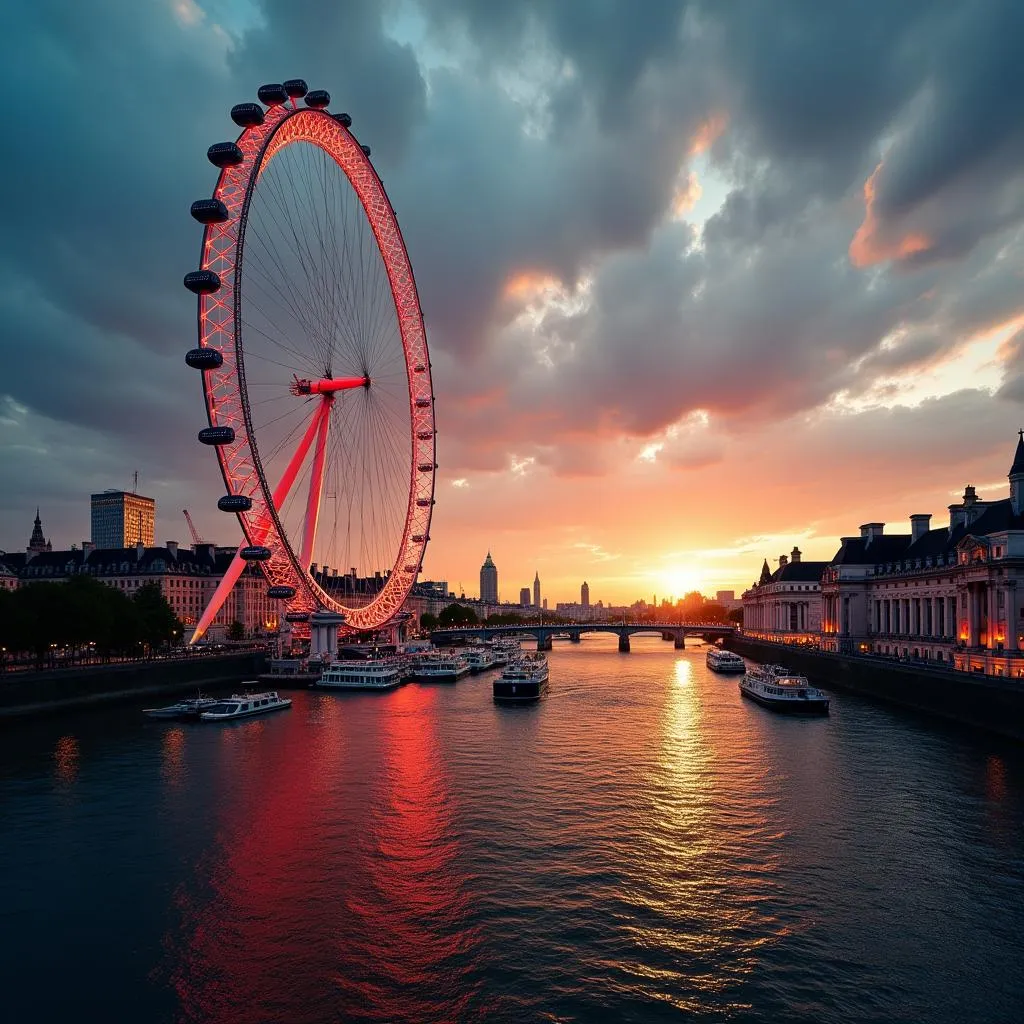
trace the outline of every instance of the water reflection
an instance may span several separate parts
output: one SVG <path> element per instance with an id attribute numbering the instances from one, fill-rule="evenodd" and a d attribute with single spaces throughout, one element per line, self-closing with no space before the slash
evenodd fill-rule
<path id="1" fill-rule="evenodd" d="M 174 788 L 180 787 L 185 775 L 185 762 L 184 757 L 185 735 L 184 730 L 180 727 L 167 727 L 164 732 L 161 748 L 162 753 L 161 762 L 162 777 L 165 783 Z"/>
<path id="2" fill-rule="evenodd" d="M 57 781 L 62 785 L 68 787 L 72 785 L 77 779 L 79 771 L 80 751 L 78 740 L 72 735 L 63 735 L 57 741 L 54 751 L 54 770 Z"/>

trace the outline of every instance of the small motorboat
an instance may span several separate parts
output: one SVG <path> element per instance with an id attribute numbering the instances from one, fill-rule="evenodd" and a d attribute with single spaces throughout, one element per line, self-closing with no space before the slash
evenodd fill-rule
<path id="1" fill-rule="evenodd" d="M 165 707 L 159 708 L 144 709 L 143 714 L 150 718 L 168 720 L 198 719 L 202 712 L 219 703 L 220 698 L 201 697 L 187 699 Z"/>
<path id="2" fill-rule="evenodd" d="M 213 706 L 203 711 L 199 717 L 204 721 L 229 721 L 289 708 L 293 702 L 289 699 L 280 697 L 275 690 L 257 693 L 236 694 L 215 702 Z"/>

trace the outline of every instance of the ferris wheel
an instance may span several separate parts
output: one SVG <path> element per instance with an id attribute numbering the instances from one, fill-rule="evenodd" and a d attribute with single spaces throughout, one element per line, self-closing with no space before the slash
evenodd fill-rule
<path id="1" fill-rule="evenodd" d="M 206 155 L 220 172 L 212 197 L 192 203 L 191 214 L 204 228 L 199 269 L 185 275 L 184 286 L 198 296 L 198 346 L 187 353 L 185 363 L 201 372 L 209 423 L 197 437 L 216 452 L 226 489 L 217 507 L 238 517 L 245 539 L 197 625 L 192 642 L 203 636 L 247 564 L 258 564 L 287 621 L 301 624 L 317 611 L 341 614 L 348 632 L 374 630 L 395 620 L 418 575 L 429 536 L 436 470 L 434 400 L 424 324 L 411 264 L 393 209 L 365 147 L 352 134 L 349 114 L 329 114 L 330 94 L 293 79 L 258 89 L 259 103 L 237 104 L 230 116 L 242 130 L 237 140 L 213 144 Z"/>

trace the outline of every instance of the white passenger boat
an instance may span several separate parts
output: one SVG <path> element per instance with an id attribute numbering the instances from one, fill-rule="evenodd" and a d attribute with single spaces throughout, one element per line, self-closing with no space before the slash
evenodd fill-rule
<path id="1" fill-rule="evenodd" d="M 281 698 L 276 691 L 233 694 L 230 698 L 224 698 L 208 709 L 202 712 L 200 716 L 203 721 L 228 721 L 284 709 L 290 707 L 292 703 L 291 699 Z"/>
<path id="2" fill-rule="evenodd" d="M 505 637 L 497 637 L 491 643 L 491 651 L 495 666 L 503 666 L 521 655 L 521 641 L 515 638 Z"/>
<path id="3" fill-rule="evenodd" d="M 746 671 L 746 665 L 743 658 L 733 652 L 712 645 L 706 653 L 706 664 L 708 668 L 720 673 L 742 673 Z"/>
<path id="4" fill-rule="evenodd" d="M 463 656 L 437 652 L 432 652 L 418 657 L 413 664 L 412 675 L 417 681 L 426 682 L 454 682 L 468 674 L 470 670 L 468 661 Z"/>
<path id="5" fill-rule="evenodd" d="M 144 709 L 142 713 L 151 718 L 172 720 L 191 719 L 197 719 L 203 711 L 219 703 L 221 698 L 201 697 L 183 700 L 165 707 L 159 708 Z"/>
<path id="6" fill-rule="evenodd" d="M 549 672 L 547 658 L 543 653 L 530 652 L 520 655 L 507 666 L 499 677 L 493 682 L 493 698 L 496 703 L 521 704 L 539 701 L 547 691 L 548 687 Z"/>
<path id="7" fill-rule="evenodd" d="M 822 691 L 810 685 L 807 678 L 778 665 L 765 665 L 749 668 L 739 683 L 740 692 L 746 697 L 761 705 L 781 712 L 811 714 L 828 714 L 829 699 Z"/>
<path id="8" fill-rule="evenodd" d="M 476 674 L 487 670 L 497 665 L 493 652 L 490 647 L 483 645 L 469 647 L 463 652 L 471 674 Z"/>
<path id="9" fill-rule="evenodd" d="M 406 680 L 406 659 L 393 657 L 370 660 L 346 660 L 334 662 L 324 669 L 318 681 L 313 684 L 315 688 L 339 690 L 369 690 L 384 691 L 394 689 Z"/>

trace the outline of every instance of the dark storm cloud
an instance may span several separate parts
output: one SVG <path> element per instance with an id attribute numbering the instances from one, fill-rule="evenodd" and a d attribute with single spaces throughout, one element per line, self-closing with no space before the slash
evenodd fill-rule
<path id="1" fill-rule="evenodd" d="M 227 112 L 264 82 L 301 75 L 353 115 L 355 132 L 373 149 L 409 243 L 435 352 L 445 467 L 501 468 L 513 452 L 566 475 L 601 473 L 622 435 L 651 436 L 703 408 L 727 431 L 808 409 L 949 352 L 968 333 L 1008 321 L 1020 312 L 1023 216 L 1020 41 L 1024 6 L 1010 2 L 684 2 L 680 0 L 419 0 L 407 8 L 368 0 L 263 0 L 243 9 L 232 3 L 45 0 L 22 8 L 0 37 L 0 77 L 10 97 L 1 204 L 1 394 L 26 413 L 0 417 L 5 457 L 1 487 L 29 508 L 34 478 L 51 490 L 60 484 L 27 469 L 30 457 L 67 467 L 80 429 L 83 450 L 65 485 L 69 497 L 124 463 L 167 467 L 168 488 L 208 498 L 218 488 L 213 461 L 191 441 L 204 416 L 195 376 L 180 360 L 195 336 L 194 305 L 179 283 L 198 258 L 199 233 L 186 206 L 213 186 L 205 146 L 236 134 Z M 704 159 L 728 195 L 702 228 L 666 221 L 702 123 L 726 126 Z M 720 450 L 705 435 L 683 433 L 665 452 L 680 466 L 707 464 Z M 546 286 L 562 296 L 546 309 L 536 294 Z M 1022 400 L 1024 389 L 1009 381 L 1003 395 Z"/>

